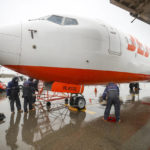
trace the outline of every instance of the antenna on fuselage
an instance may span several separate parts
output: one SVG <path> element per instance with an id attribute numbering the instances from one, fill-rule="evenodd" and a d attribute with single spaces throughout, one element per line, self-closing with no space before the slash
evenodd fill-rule
<path id="1" fill-rule="evenodd" d="M 132 23 L 138 18 L 134 18 L 131 22 Z"/>

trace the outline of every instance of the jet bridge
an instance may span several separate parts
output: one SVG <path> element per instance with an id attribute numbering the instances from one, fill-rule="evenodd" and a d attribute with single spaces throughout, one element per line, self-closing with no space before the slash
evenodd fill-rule
<path id="1" fill-rule="evenodd" d="M 144 21 L 146 23 L 150 24 L 150 1 L 148 0 L 110 0 L 111 3 L 117 6 L 118 6 L 123 9 L 131 13 L 129 14 L 136 19 L 136 18 L 142 20 L 140 21 Z"/>

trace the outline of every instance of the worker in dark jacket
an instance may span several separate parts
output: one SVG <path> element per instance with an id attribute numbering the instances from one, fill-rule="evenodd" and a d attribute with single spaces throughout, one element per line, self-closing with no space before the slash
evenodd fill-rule
<path id="1" fill-rule="evenodd" d="M 28 103 L 29 105 L 29 110 L 33 110 L 32 104 L 33 102 L 32 103 L 33 99 L 33 92 L 34 94 L 33 82 L 32 78 L 29 78 L 28 80 L 24 82 L 23 86 L 23 90 L 24 104 L 24 112 L 27 113 L 28 112 L 27 107 Z"/>
<path id="2" fill-rule="evenodd" d="M 114 104 L 115 110 L 116 121 L 119 122 L 120 122 L 120 108 L 119 93 L 119 89 L 117 85 L 113 83 L 109 83 L 106 87 L 105 89 L 102 97 L 104 98 L 102 99 L 106 99 L 107 96 L 107 103 L 104 115 L 104 118 L 102 119 L 107 120 L 110 114 L 110 112 L 112 104 Z"/>
<path id="3" fill-rule="evenodd" d="M 10 102 L 11 112 L 14 113 L 14 103 L 16 103 L 16 105 L 18 112 L 22 112 L 21 107 L 21 105 L 19 97 L 19 93 L 20 91 L 18 83 L 18 77 L 14 77 L 12 80 L 12 81 L 9 82 L 7 88 L 7 95 L 9 98 Z"/>
<path id="4" fill-rule="evenodd" d="M 140 91 L 139 84 L 140 83 L 134 83 L 135 90 L 135 94 L 139 94 L 139 89 Z"/>
<path id="5" fill-rule="evenodd" d="M 33 83 L 34 85 L 35 91 L 39 92 L 38 91 L 38 86 L 39 80 L 35 79 L 34 79 Z"/>
<path id="6" fill-rule="evenodd" d="M 134 90 L 134 83 L 130 83 L 129 86 L 130 90 L 130 94 L 134 94 L 135 93 Z"/>

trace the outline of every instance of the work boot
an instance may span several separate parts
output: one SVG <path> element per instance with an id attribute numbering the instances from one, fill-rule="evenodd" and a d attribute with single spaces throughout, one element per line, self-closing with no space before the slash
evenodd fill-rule
<path id="1" fill-rule="evenodd" d="M 107 122 L 106 118 L 105 120 L 103 116 L 102 119 L 102 120 L 106 122 Z"/>
<path id="2" fill-rule="evenodd" d="M 27 114 L 28 112 L 29 111 L 24 111 L 24 114 Z"/>
<path id="3" fill-rule="evenodd" d="M 121 122 L 120 118 L 117 122 L 116 120 L 117 123 L 121 123 Z"/>
<path id="4" fill-rule="evenodd" d="M 107 101 L 103 101 L 99 103 L 102 105 L 106 105 L 107 103 Z"/>
<path id="5" fill-rule="evenodd" d="M 21 113 L 24 111 L 20 109 L 20 110 L 17 111 Z"/>
<path id="6" fill-rule="evenodd" d="M 35 111 L 35 108 L 31 109 L 28 111 Z"/>
<path id="7" fill-rule="evenodd" d="M 37 106 L 37 104 L 33 103 L 32 106 Z"/>

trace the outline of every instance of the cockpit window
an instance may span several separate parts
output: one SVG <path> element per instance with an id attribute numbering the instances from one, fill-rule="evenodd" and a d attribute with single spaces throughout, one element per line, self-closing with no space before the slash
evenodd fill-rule
<path id="1" fill-rule="evenodd" d="M 54 15 L 50 16 L 52 17 L 47 18 L 47 20 L 57 24 L 61 25 L 63 20 L 63 17 Z"/>
<path id="2" fill-rule="evenodd" d="M 47 20 L 60 25 L 78 25 L 78 21 L 75 19 L 61 16 L 53 15 L 49 17 L 48 16 L 46 20 Z M 42 19 L 41 17 L 41 20 L 45 20 L 44 16 Z"/>
<path id="3" fill-rule="evenodd" d="M 65 18 L 64 25 L 78 25 L 78 23 L 76 19 L 69 18 Z"/>

